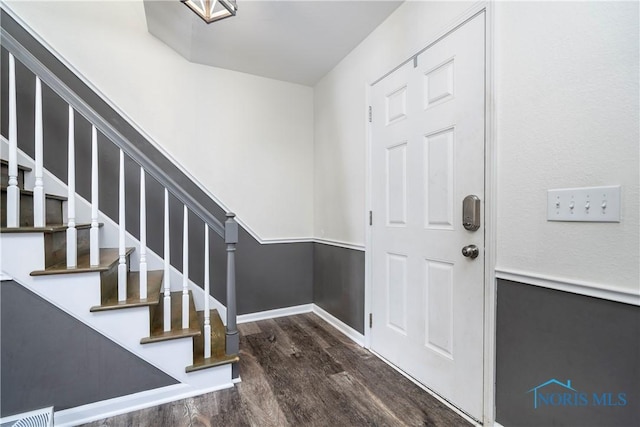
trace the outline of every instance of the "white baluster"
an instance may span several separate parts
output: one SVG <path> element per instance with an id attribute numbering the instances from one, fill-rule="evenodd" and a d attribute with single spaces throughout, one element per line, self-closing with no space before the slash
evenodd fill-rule
<path id="1" fill-rule="evenodd" d="M 211 337 L 210 314 L 210 286 L 209 263 L 209 227 L 205 222 L 205 237 L 204 260 L 204 358 L 211 358 Z"/>
<path id="2" fill-rule="evenodd" d="M 99 250 L 100 246 L 99 239 L 99 225 L 98 221 L 99 203 L 99 180 L 98 157 L 97 131 L 94 125 L 92 127 L 92 145 L 91 178 L 91 218 L 90 241 L 90 265 L 95 266 L 99 265 L 99 261 L 100 255 Z"/>
<path id="3" fill-rule="evenodd" d="M 46 222 L 45 215 L 45 196 L 43 180 L 43 133 L 42 110 L 42 92 L 40 79 L 36 77 L 35 113 L 35 181 L 33 194 L 34 202 L 34 227 L 44 227 Z"/>
<path id="4" fill-rule="evenodd" d="M 120 161 L 119 184 L 119 254 L 118 277 L 118 301 L 125 301 L 127 293 L 127 270 L 126 259 L 125 236 L 126 225 L 125 222 L 125 181 L 124 158 L 124 154 L 122 150 L 120 150 Z"/>
<path id="5" fill-rule="evenodd" d="M 184 214 L 183 229 L 183 276 L 182 299 L 182 328 L 186 330 L 189 326 L 189 306 L 188 289 L 189 271 L 188 238 L 188 210 L 186 204 L 183 210 Z"/>
<path id="6" fill-rule="evenodd" d="M 140 299 L 147 299 L 147 279 L 146 240 L 146 194 L 145 173 L 142 167 L 140 169 L 140 249 L 139 282 L 140 286 L 139 289 Z"/>
<path id="7" fill-rule="evenodd" d="M 163 322 L 165 332 L 171 331 L 171 299 L 170 294 L 171 290 L 170 285 L 170 245 L 169 222 L 169 198 L 168 191 L 165 187 L 164 192 L 164 268 L 164 278 L 163 282 L 164 288 L 164 307 L 163 305 L 164 318 Z"/>
<path id="8" fill-rule="evenodd" d="M 67 210 L 68 214 L 66 239 L 67 259 L 67 268 L 75 268 L 77 265 L 77 233 L 75 219 L 75 142 L 74 119 L 74 109 L 69 105 L 68 154 L 68 191 Z"/>
<path id="9" fill-rule="evenodd" d="M 12 54 L 9 54 L 9 161 L 8 170 L 9 178 L 7 190 L 7 227 L 19 227 L 20 223 L 20 190 L 18 186 L 17 140 L 17 120 L 16 97 L 15 60 Z"/>

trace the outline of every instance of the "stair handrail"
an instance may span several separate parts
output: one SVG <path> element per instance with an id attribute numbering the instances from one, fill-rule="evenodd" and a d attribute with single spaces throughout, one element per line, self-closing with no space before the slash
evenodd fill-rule
<path id="1" fill-rule="evenodd" d="M 123 150 L 132 160 L 140 166 L 181 202 L 185 205 L 221 237 L 224 238 L 224 225 L 196 199 L 190 194 L 177 182 L 163 172 L 149 157 L 126 138 L 105 119 L 86 103 L 71 89 L 54 74 L 9 33 L 5 28 L 1 28 L 2 45 L 17 59 L 44 82 L 50 88 L 100 131 L 106 137 L 119 148 Z"/>
<path id="2" fill-rule="evenodd" d="M 226 317 L 226 354 L 237 354 L 239 350 L 239 339 L 236 321 L 235 251 L 238 240 L 238 224 L 233 213 L 227 213 L 224 225 L 196 199 L 177 182 L 161 170 L 148 156 L 125 137 L 110 123 L 85 102 L 81 98 L 8 32 L 4 27 L 0 27 L 1 45 L 66 102 L 74 110 L 81 115 L 130 158 L 174 196 L 209 227 L 223 239 L 226 245 L 227 257 L 227 269 L 226 288 L 227 292 Z M 209 293 L 209 286 L 205 286 L 205 294 Z"/>

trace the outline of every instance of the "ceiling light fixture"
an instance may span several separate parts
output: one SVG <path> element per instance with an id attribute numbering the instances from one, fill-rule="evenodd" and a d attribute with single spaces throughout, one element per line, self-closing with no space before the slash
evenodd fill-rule
<path id="1" fill-rule="evenodd" d="M 236 15 L 237 11 L 236 0 L 180 0 L 199 16 L 208 24 L 216 21 Z"/>

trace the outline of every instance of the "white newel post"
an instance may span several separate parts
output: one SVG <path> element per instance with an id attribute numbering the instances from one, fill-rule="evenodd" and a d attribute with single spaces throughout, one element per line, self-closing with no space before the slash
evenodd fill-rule
<path id="1" fill-rule="evenodd" d="M 100 246 L 99 239 L 99 225 L 98 221 L 99 203 L 99 182 L 98 155 L 97 132 L 95 126 L 92 126 L 92 140 L 91 175 L 91 218 L 90 241 L 90 266 L 98 266 L 100 262 L 100 255 L 99 250 Z"/>
<path id="2" fill-rule="evenodd" d="M 167 332 L 171 330 L 171 298 L 170 294 L 171 290 L 170 285 L 170 239 L 169 216 L 169 196 L 168 191 L 165 187 L 164 192 L 164 273 L 163 277 L 164 293 L 163 306 L 164 320 L 163 318 L 164 331 Z"/>
<path id="3" fill-rule="evenodd" d="M 75 142 L 74 119 L 74 109 L 69 105 L 68 144 L 68 193 L 67 208 L 68 214 L 66 242 L 67 256 L 67 268 L 73 268 L 77 267 L 77 233 L 75 219 Z"/>
<path id="4" fill-rule="evenodd" d="M 8 173 L 9 177 L 7 191 L 7 227 L 12 228 L 20 227 L 20 190 L 18 186 L 17 140 L 17 120 L 16 97 L 15 60 L 12 54 L 9 54 L 9 156 Z"/>
<path id="5" fill-rule="evenodd" d="M 147 299 L 147 279 L 146 240 L 146 195 L 145 172 L 141 166 L 140 171 L 140 254 L 139 277 L 139 289 L 140 299 Z"/>
<path id="6" fill-rule="evenodd" d="M 40 78 L 36 77 L 35 112 L 35 151 L 35 181 L 33 194 L 34 202 L 34 227 L 44 227 L 46 222 L 45 215 L 45 196 L 43 180 L 43 133 L 42 110 L 42 91 Z"/>
<path id="7" fill-rule="evenodd" d="M 189 326 L 189 306 L 188 291 L 189 269 L 189 262 L 188 245 L 189 241 L 188 236 L 188 210 L 186 205 L 184 205 L 183 214 L 184 212 L 183 231 L 183 276 L 182 299 L 182 328 L 186 330 Z"/>
<path id="8" fill-rule="evenodd" d="M 211 358 L 211 337 L 210 314 L 210 302 L 209 298 L 210 292 L 209 258 L 209 227 L 205 222 L 205 236 L 204 259 L 204 358 Z"/>
<path id="9" fill-rule="evenodd" d="M 124 154 L 122 150 L 120 150 L 119 192 L 119 254 L 118 277 L 118 301 L 125 301 L 127 294 L 127 270 L 126 259 L 125 236 L 126 225 L 125 222 L 125 179 L 124 158 Z"/>

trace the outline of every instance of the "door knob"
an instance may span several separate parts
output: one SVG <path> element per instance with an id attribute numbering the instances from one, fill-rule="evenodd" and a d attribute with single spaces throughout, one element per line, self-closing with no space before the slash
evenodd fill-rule
<path id="1" fill-rule="evenodd" d="M 472 244 L 473 245 L 468 245 L 462 248 L 462 252 L 463 256 L 468 257 L 472 259 L 475 259 L 479 254 L 479 250 L 477 246 Z"/>

